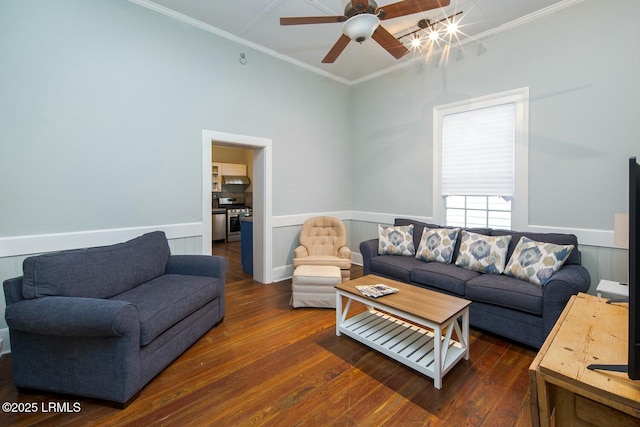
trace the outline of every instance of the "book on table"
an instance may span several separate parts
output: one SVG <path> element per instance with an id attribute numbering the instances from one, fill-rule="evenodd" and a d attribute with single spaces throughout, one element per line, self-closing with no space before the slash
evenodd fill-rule
<path id="1" fill-rule="evenodd" d="M 356 286 L 356 288 L 362 295 L 373 298 L 377 298 L 398 292 L 398 289 L 382 284 L 373 284 L 375 285 Z"/>

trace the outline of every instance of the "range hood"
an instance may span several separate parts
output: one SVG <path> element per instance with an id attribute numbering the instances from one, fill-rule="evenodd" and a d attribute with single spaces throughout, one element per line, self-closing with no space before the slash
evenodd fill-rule
<path id="1" fill-rule="evenodd" d="M 247 186 L 250 185 L 250 179 L 246 176 L 223 175 L 222 178 L 222 184 L 225 185 L 243 185 Z"/>

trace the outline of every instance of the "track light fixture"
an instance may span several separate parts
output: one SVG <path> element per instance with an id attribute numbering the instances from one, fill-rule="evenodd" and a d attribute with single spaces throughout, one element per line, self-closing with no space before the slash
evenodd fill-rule
<path id="1" fill-rule="evenodd" d="M 410 38 L 410 46 L 416 48 L 420 47 L 424 44 L 422 40 L 426 39 L 426 43 L 434 44 L 445 40 L 445 36 L 450 38 L 454 36 L 459 32 L 459 19 L 455 19 L 464 12 L 460 11 L 459 12 L 437 21 L 431 21 L 427 19 L 422 19 L 415 25 L 419 28 L 409 32 L 396 38 L 401 42 L 405 39 Z"/>

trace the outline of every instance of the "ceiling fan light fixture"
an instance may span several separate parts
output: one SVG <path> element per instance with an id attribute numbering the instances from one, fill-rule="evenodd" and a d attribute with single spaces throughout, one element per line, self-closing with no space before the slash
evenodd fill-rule
<path id="1" fill-rule="evenodd" d="M 372 36 L 374 32 L 378 27 L 380 22 L 378 16 L 368 13 L 364 13 L 353 16 L 346 21 L 343 26 L 343 33 L 352 40 L 361 43 Z"/>

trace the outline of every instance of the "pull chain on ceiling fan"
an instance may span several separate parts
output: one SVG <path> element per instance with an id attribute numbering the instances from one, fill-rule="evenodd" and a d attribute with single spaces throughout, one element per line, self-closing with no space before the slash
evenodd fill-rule
<path id="1" fill-rule="evenodd" d="M 410 51 L 381 25 L 379 21 L 400 17 L 430 10 L 441 7 L 445 7 L 450 4 L 450 0 L 406 0 L 379 7 L 374 0 L 353 0 L 347 4 L 344 15 L 338 16 L 283 17 L 279 19 L 281 26 L 294 25 L 334 23 L 343 23 L 343 33 L 322 61 L 322 63 L 333 63 L 352 40 L 361 43 L 370 37 L 398 60 Z"/>

